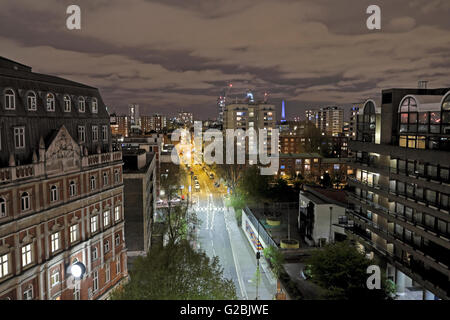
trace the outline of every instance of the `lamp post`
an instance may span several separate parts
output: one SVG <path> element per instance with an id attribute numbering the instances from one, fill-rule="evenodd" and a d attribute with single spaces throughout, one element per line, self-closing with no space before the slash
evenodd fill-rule
<path id="1" fill-rule="evenodd" d="M 332 229 L 332 213 L 333 207 L 331 206 L 329 207 L 330 211 L 330 215 L 329 230 L 329 243 L 331 243 Z"/>

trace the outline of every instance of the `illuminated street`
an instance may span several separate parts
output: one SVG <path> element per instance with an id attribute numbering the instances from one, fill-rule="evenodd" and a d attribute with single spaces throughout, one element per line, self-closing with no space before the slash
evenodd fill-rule
<path id="1" fill-rule="evenodd" d="M 255 254 L 241 228 L 237 225 L 232 208 L 226 208 L 224 203 L 227 190 L 222 184 L 217 188 L 213 185 L 220 180 L 217 176 L 207 165 L 194 165 L 190 168 L 193 172 L 192 177 L 192 196 L 193 203 L 190 210 L 196 213 L 201 225 L 196 227 L 197 237 L 196 246 L 206 252 L 209 257 L 218 256 L 220 263 L 224 270 L 224 276 L 234 281 L 239 299 L 255 299 L 257 288 L 254 280 L 257 266 Z M 258 299 L 272 299 L 276 291 L 276 283 L 272 276 L 267 274 L 265 268 L 260 268 L 262 277 L 258 289 Z M 177 150 L 183 150 L 184 156 L 189 151 L 189 147 L 178 145 Z M 196 192 L 194 179 L 196 175 L 201 189 Z M 214 174 L 214 180 L 209 177 L 210 173 Z M 189 190 L 189 184 L 182 190 Z M 179 164 L 184 168 L 184 164 Z M 191 179 L 187 177 L 189 183 Z"/>

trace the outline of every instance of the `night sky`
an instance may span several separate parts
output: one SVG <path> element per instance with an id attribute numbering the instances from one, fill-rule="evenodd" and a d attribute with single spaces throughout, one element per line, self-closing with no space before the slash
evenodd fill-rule
<path id="1" fill-rule="evenodd" d="M 217 117 L 216 100 L 230 80 L 234 85 L 230 96 L 242 98 L 246 89 L 252 89 L 258 99 L 267 90 L 270 94 L 270 101 L 279 105 L 282 98 L 287 101 L 287 114 L 289 118 L 298 115 L 304 116 L 304 107 L 331 105 L 346 105 L 379 95 L 381 89 L 393 87 L 416 87 L 419 79 L 429 80 L 429 87 L 450 87 L 450 0 L 392 0 L 386 1 L 366 0 L 273 0 L 269 1 L 257 0 L 85 0 L 0 0 L 0 55 L 33 67 L 33 71 L 56 75 L 97 87 L 111 111 L 126 112 L 128 103 L 140 103 L 142 115 L 157 112 L 173 114 L 180 109 L 194 112 L 196 120 Z M 73 31 L 66 29 L 66 7 L 71 4 L 80 5 L 82 12 L 82 29 Z M 379 32 L 366 29 L 366 9 L 371 3 L 381 6 L 382 28 Z"/>

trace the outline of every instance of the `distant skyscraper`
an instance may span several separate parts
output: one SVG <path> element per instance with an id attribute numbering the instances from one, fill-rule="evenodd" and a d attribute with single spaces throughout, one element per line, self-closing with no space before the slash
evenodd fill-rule
<path id="1" fill-rule="evenodd" d="M 139 125 L 139 121 L 140 117 L 139 112 L 139 105 L 137 104 L 130 104 L 129 106 L 129 110 L 130 124 L 133 125 Z"/>
<path id="2" fill-rule="evenodd" d="M 317 112 L 316 119 L 316 126 L 322 131 L 329 135 L 336 136 L 343 131 L 343 109 L 338 107 L 334 106 L 332 107 L 328 107 L 322 108 Z"/>

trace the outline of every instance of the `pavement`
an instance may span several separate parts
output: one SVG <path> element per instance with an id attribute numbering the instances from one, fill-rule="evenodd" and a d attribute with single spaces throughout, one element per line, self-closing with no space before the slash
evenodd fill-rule
<path id="1" fill-rule="evenodd" d="M 265 300 L 272 300 L 276 292 L 276 280 L 268 268 L 266 262 L 261 259 L 260 264 L 261 280 L 257 287 L 255 276 L 257 268 L 257 264 L 256 255 L 245 235 L 243 230 L 237 225 L 233 209 L 225 207 L 224 200 L 226 193 L 224 188 L 218 188 L 214 187 L 214 183 L 218 178 L 210 179 L 208 175 L 202 169 L 200 165 L 193 165 L 192 169 L 197 177 L 200 185 L 200 191 L 196 191 L 192 187 L 192 199 L 194 203 L 189 209 L 196 213 L 197 217 L 200 221 L 199 225 L 196 229 L 197 237 L 195 244 L 197 248 L 205 251 L 209 257 L 217 256 L 224 273 L 224 277 L 232 279 L 235 285 L 238 298 L 242 300 L 252 300 L 256 299 Z M 187 185 L 184 190 L 188 190 L 189 185 Z"/>

